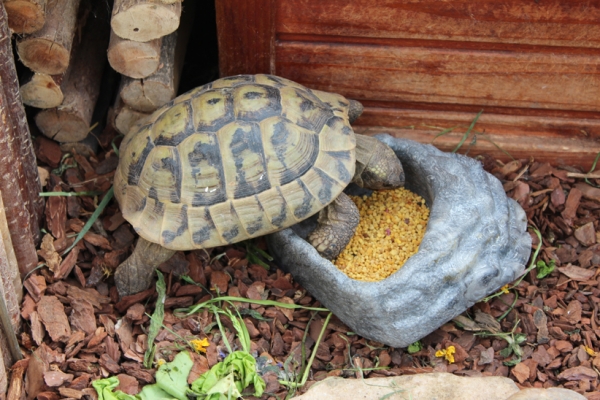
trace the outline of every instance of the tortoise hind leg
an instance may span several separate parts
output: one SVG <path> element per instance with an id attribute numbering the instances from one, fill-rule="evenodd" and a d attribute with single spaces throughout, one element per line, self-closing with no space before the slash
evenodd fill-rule
<path id="1" fill-rule="evenodd" d="M 150 242 L 140 237 L 132 254 L 122 263 L 118 267 L 115 273 L 115 281 L 118 292 L 121 297 L 126 296 L 140 292 L 148 288 L 152 281 L 154 275 L 154 271 L 159 265 L 168 260 L 175 254 L 175 251 L 167 249 L 158 244 Z"/>
<path id="2" fill-rule="evenodd" d="M 342 251 L 347 245 L 354 234 L 359 221 L 359 213 L 358 209 L 352 200 L 342 192 L 331 204 L 321 210 L 318 217 L 318 227 L 308 236 L 308 240 L 325 259 L 334 260 Z"/>

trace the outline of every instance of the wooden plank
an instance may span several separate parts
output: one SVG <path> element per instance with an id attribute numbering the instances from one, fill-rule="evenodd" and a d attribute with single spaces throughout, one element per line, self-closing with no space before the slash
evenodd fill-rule
<path id="1" fill-rule="evenodd" d="M 485 51 L 434 48 L 379 46 L 301 42 L 278 42 L 276 49 L 277 74 L 318 89 L 335 91 L 355 99 L 369 99 L 381 101 L 395 101 L 511 107 L 538 109 L 600 111 L 600 71 L 597 67 L 600 63 L 600 55 L 568 55 L 564 54 Z"/>
<path id="2" fill-rule="evenodd" d="M 505 152 L 509 153 L 514 159 L 527 159 L 531 157 L 540 162 L 548 162 L 554 165 L 563 165 L 580 166 L 586 173 L 590 168 L 600 148 L 597 141 L 591 139 L 537 136 L 533 135 L 524 135 L 518 132 L 512 135 L 498 135 L 490 133 L 474 135 L 470 135 L 457 152 L 472 157 L 483 154 L 489 155 L 505 162 L 512 160 Z M 387 133 L 393 136 L 413 140 L 421 143 L 432 144 L 443 151 L 453 151 L 457 146 L 465 133 L 464 129 L 457 132 L 452 132 L 436 138 L 441 131 L 440 129 L 412 129 L 386 128 L 367 126 L 357 126 L 355 131 L 361 134 L 374 135 L 382 133 Z"/>
<path id="3" fill-rule="evenodd" d="M 296 0 L 277 1 L 277 32 L 314 35 L 331 35 L 335 36 L 433 40 L 465 42 L 483 42 L 553 46 L 600 48 L 600 1 L 575 1 L 553 0 L 536 1 L 508 0 L 483 0 L 475 1 L 453 0 L 376 0 L 320 0 L 316 1 Z"/>
<path id="4" fill-rule="evenodd" d="M 513 135 L 517 134 L 550 138 L 562 138 L 566 140 L 573 138 L 590 139 L 600 141 L 600 114 L 588 114 L 586 118 L 578 114 L 571 116 L 528 115 L 516 115 L 509 110 L 502 114 L 486 109 L 477 120 L 476 130 L 483 132 L 488 132 L 498 135 Z M 396 128 L 400 129 L 431 130 L 434 126 L 440 131 L 449 128 L 456 127 L 458 131 L 464 132 L 476 116 L 477 112 L 434 110 L 423 110 L 374 107 L 372 102 L 364 102 L 365 110 L 359 119 L 354 124 L 358 126 L 373 126 Z M 600 142 L 595 145 L 596 151 L 600 151 Z"/>
<path id="5" fill-rule="evenodd" d="M 220 76 L 227 76 L 241 74 L 274 73 L 273 55 L 276 0 L 216 0 L 216 13 L 218 34 Z"/>

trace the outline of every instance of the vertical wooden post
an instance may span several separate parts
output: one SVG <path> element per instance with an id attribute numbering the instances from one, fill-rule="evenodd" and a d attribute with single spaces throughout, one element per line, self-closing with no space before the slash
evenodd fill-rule
<path id="1" fill-rule="evenodd" d="M 0 188 L 5 194 L 4 202 L 7 209 L 7 217 L 21 272 L 25 273 L 34 268 L 37 261 L 34 243 L 39 240 L 39 225 L 44 206 L 44 200 L 39 195 L 40 185 L 36 161 L 31 141 L 29 129 L 19 91 L 19 86 L 14 62 L 7 21 L 7 17 L 4 5 L 0 3 L 0 94 L 0 114 L 3 118 L 0 128 L 0 159 L 5 158 L 9 152 L 14 156 L 11 162 L 10 157 L 0 162 L 7 170 L 0 174 Z M 5 160 L 11 163 L 5 165 Z"/>

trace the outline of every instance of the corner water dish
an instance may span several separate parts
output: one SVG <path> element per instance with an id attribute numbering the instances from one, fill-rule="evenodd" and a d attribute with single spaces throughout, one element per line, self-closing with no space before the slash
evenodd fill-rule
<path id="1" fill-rule="evenodd" d="M 527 231 L 527 223 L 524 211 L 515 201 L 507 197 L 499 180 L 483 170 L 479 162 L 461 155 L 442 152 L 432 146 L 383 134 L 376 137 L 392 148 L 404 166 L 407 188 L 425 199 L 430 210 L 429 222 L 418 251 L 396 272 L 386 279 L 376 282 L 357 281 L 348 277 L 329 261 L 321 257 L 313 247 L 303 239 L 316 223 L 314 217 L 292 227 L 266 236 L 269 250 L 281 268 L 291 273 L 293 277 L 317 299 L 337 316 L 355 333 L 393 347 L 405 347 L 422 338 L 461 313 L 484 297 L 517 278 L 524 270 L 531 251 L 531 238 Z"/>

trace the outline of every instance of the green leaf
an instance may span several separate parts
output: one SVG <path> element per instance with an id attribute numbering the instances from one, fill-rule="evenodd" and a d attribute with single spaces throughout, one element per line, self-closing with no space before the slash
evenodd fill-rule
<path id="1" fill-rule="evenodd" d="M 504 365 L 509 366 L 514 366 L 521 362 L 521 358 L 519 356 L 518 358 L 512 359 L 513 360 L 503 362 Z"/>
<path id="2" fill-rule="evenodd" d="M 167 393 L 180 400 L 188 400 L 187 393 L 189 389 L 187 382 L 187 378 L 193 365 L 192 359 L 187 351 L 181 351 L 172 362 L 161 365 L 156 373 L 156 384 Z"/>
<path id="3" fill-rule="evenodd" d="M 163 274 L 158 270 L 156 270 L 158 278 L 156 285 L 158 296 L 155 307 L 154 313 L 152 314 L 147 338 L 148 342 L 147 349 L 144 356 L 144 366 L 148 369 L 152 367 L 152 362 L 154 357 L 155 349 L 154 341 L 163 323 L 164 317 L 164 303 L 166 295 L 166 286 Z"/>
<path id="4" fill-rule="evenodd" d="M 157 384 L 148 385 L 144 386 L 138 396 L 140 400 L 178 400 L 176 398 L 166 392 Z"/>
<path id="5" fill-rule="evenodd" d="M 419 341 L 417 341 L 408 346 L 407 351 L 409 354 L 413 354 L 419 352 L 423 347 L 421 342 Z"/>
<path id="6" fill-rule="evenodd" d="M 119 384 L 119 379 L 115 376 L 107 378 L 103 379 L 99 379 L 92 382 L 92 386 L 96 391 L 98 395 L 98 400 L 139 400 L 136 396 L 129 395 L 121 391 L 112 392 Z"/>
<path id="7" fill-rule="evenodd" d="M 262 378 L 256 371 L 256 360 L 247 351 L 237 351 L 230 354 L 222 361 L 203 374 L 192 383 L 191 389 L 194 394 L 198 396 L 213 396 L 217 394 L 230 396 L 234 398 L 241 396 L 241 392 L 252 383 L 255 389 L 254 396 L 259 398 L 264 391 L 266 384 Z M 216 399 L 225 397 L 213 397 Z"/>
<path id="8" fill-rule="evenodd" d="M 503 358 L 509 357 L 512 354 L 513 350 L 511 346 L 508 346 L 500 351 L 499 355 Z"/>
<path id="9" fill-rule="evenodd" d="M 537 279 L 542 279 L 550 274 L 554 271 L 555 267 L 555 261 L 554 259 L 550 259 L 549 263 L 547 264 L 542 260 L 540 260 L 536 263 L 537 275 L 536 274 Z"/>

